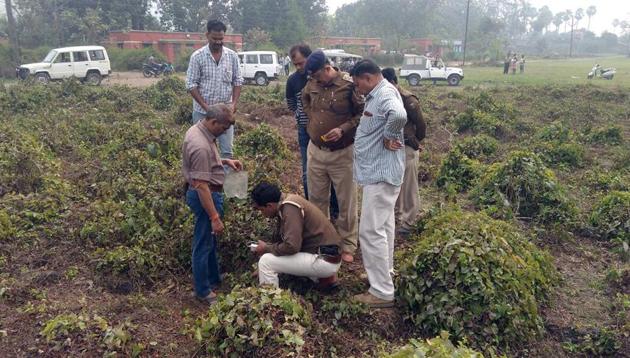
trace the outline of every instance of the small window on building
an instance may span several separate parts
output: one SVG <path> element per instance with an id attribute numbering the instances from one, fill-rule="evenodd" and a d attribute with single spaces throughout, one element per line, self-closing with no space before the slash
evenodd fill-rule
<path id="1" fill-rule="evenodd" d="M 246 55 L 246 63 L 249 64 L 258 64 L 258 55 Z"/>
<path id="2" fill-rule="evenodd" d="M 261 54 L 260 57 L 260 64 L 273 64 L 273 55 L 271 54 Z"/>
<path id="3" fill-rule="evenodd" d="M 79 52 L 73 52 L 74 62 L 85 62 L 89 61 L 88 58 L 88 56 L 86 52 L 81 51 Z"/>
<path id="4" fill-rule="evenodd" d="M 98 61 L 105 60 L 104 52 L 101 50 L 93 50 L 88 52 L 91 60 L 94 61 Z"/>
<path id="5" fill-rule="evenodd" d="M 150 43 L 143 43 L 143 48 L 150 48 L 154 46 Z"/>
<path id="6" fill-rule="evenodd" d="M 68 63 L 72 62 L 71 54 L 70 52 L 66 52 L 64 53 L 60 53 L 56 58 L 55 63 Z"/>
<path id="7" fill-rule="evenodd" d="M 123 49 L 124 48 L 124 44 L 122 43 L 118 43 L 117 46 L 119 49 Z"/>

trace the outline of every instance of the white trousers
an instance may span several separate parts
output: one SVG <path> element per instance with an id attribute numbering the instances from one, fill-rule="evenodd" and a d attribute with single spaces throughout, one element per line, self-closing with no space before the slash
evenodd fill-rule
<path id="1" fill-rule="evenodd" d="M 359 237 L 363 263 L 368 276 L 370 286 L 369 293 L 384 300 L 394 300 L 394 287 L 392 278 L 395 230 L 395 204 L 401 188 L 384 182 L 367 185 L 363 187 L 361 216 L 359 224 Z"/>
<path id="2" fill-rule="evenodd" d="M 276 256 L 270 253 L 262 255 L 258 263 L 258 276 L 260 285 L 266 284 L 279 287 L 278 274 L 282 273 L 297 276 L 309 277 L 314 280 L 318 278 L 326 278 L 334 275 L 338 270 L 341 263 L 334 264 L 326 261 L 318 255 L 309 253 L 300 252 L 289 256 Z"/>

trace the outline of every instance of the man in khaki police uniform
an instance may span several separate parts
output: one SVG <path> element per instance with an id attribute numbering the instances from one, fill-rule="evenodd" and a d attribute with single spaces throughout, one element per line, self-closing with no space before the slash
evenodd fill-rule
<path id="1" fill-rule="evenodd" d="M 302 99 L 304 110 L 309 119 L 307 130 L 310 137 L 307 153 L 307 182 L 309 190 L 309 200 L 324 213 L 329 213 L 330 191 L 331 181 L 336 192 L 339 205 L 339 216 L 336 222 L 337 228 L 342 238 L 342 259 L 346 262 L 352 262 L 354 253 L 357 249 L 358 229 L 357 204 L 357 186 L 353 179 L 353 145 L 356 128 L 363 110 L 363 101 L 355 90 L 351 77 L 331 66 L 322 51 L 315 51 L 308 57 L 305 69 L 310 78 L 302 92 Z"/>
<path id="2" fill-rule="evenodd" d="M 396 205 L 396 213 L 398 225 L 397 232 L 401 235 L 408 235 L 411 228 L 415 225 L 420 207 L 419 199 L 418 172 L 420 142 L 425 138 L 426 132 L 426 124 L 422 115 L 418 98 L 412 93 L 400 87 L 398 83 L 396 74 L 394 68 L 386 68 L 382 70 L 383 77 L 395 86 L 398 90 L 401 96 L 407 115 L 407 122 L 404 128 L 405 160 L 405 172 L 401 189 Z"/>

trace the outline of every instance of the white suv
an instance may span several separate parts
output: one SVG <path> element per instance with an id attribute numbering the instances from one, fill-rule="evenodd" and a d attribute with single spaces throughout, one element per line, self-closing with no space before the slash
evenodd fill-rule
<path id="1" fill-rule="evenodd" d="M 400 70 L 400 77 L 407 80 L 410 86 L 418 86 L 422 80 L 439 81 L 447 81 L 448 85 L 453 86 L 457 86 L 464 77 L 463 70 L 460 68 L 446 66 L 441 59 L 432 59 L 425 56 L 422 56 L 406 54 L 404 58 L 404 62 Z"/>
<path id="2" fill-rule="evenodd" d="M 21 79 L 26 79 L 31 76 L 41 83 L 47 83 L 51 80 L 60 80 L 72 77 L 77 77 L 89 84 L 97 85 L 101 83 L 102 78 L 111 74 L 111 67 L 107 52 L 104 47 L 98 46 L 78 46 L 53 49 L 47 55 L 42 62 L 21 65 L 16 70 L 17 77 Z"/>
<path id="3" fill-rule="evenodd" d="M 243 52 L 238 52 L 238 57 L 239 55 L 241 73 L 244 79 L 248 81 L 253 81 L 260 86 L 266 86 L 270 80 L 276 80 L 283 70 L 278 61 L 277 54 L 272 51 L 247 51 Z"/>

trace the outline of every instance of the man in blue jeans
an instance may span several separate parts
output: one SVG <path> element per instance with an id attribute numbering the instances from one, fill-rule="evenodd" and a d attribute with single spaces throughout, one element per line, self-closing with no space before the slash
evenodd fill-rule
<path id="1" fill-rule="evenodd" d="M 290 49 L 289 53 L 296 70 L 287 80 L 286 91 L 286 100 L 288 108 L 294 113 L 297 122 L 298 140 L 302 163 L 302 177 L 304 192 L 304 197 L 308 200 L 307 174 L 307 150 L 310 139 L 307 130 L 308 118 L 303 109 L 301 95 L 302 90 L 306 84 L 308 79 L 304 70 L 307 58 L 312 52 L 309 46 L 305 44 L 297 44 Z M 334 219 L 338 218 L 339 210 L 336 194 L 333 187 L 331 185 L 330 216 Z"/>
<path id="2" fill-rule="evenodd" d="M 211 20 L 207 22 L 207 31 L 206 36 L 209 44 L 197 50 L 191 55 L 186 77 L 186 86 L 193 99 L 193 124 L 204 118 L 208 107 L 212 105 L 221 103 L 230 105 L 235 113 L 242 86 L 244 81 L 240 71 L 239 59 L 237 53 L 223 45 L 223 41 L 226 30 L 226 26 L 221 21 Z M 220 152 L 222 158 L 232 158 L 232 149 L 234 130 L 231 126 L 226 132 L 218 138 Z"/>
<path id="3" fill-rule="evenodd" d="M 225 176 L 224 166 L 230 167 L 237 171 L 242 170 L 242 165 L 238 160 L 221 159 L 217 145 L 217 138 L 234 124 L 233 112 L 232 108 L 224 104 L 208 106 L 205 118 L 194 125 L 186 132 L 182 148 L 183 158 L 182 172 L 187 184 L 186 197 L 186 202 L 195 216 L 195 224 L 192 251 L 192 264 L 195 293 L 197 298 L 211 304 L 217 299 L 214 290 L 220 283 L 220 275 L 216 249 L 217 243 L 216 236 L 223 232 L 224 226 L 221 219 L 223 214 L 222 200 L 221 193 Z"/>

